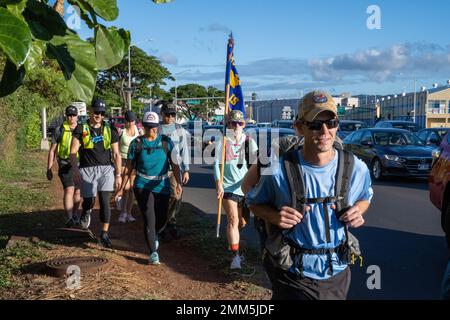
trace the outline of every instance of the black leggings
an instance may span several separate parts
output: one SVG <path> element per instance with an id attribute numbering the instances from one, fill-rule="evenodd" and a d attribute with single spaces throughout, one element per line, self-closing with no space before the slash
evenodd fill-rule
<path id="1" fill-rule="evenodd" d="M 156 246 L 155 241 L 157 240 L 157 236 L 166 226 L 168 218 L 168 208 L 170 195 L 166 195 L 152 192 L 150 190 L 134 188 L 134 193 L 140 210 L 144 219 L 144 233 L 147 245 L 151 252 L 156 252 Z"/>
<path id="2" fill-rule="evenodd" d="M 111 214 L 110 203 L 112 192 L 108 191 L 99 191 L 98 193 L 100 201 L 100 219 L 101 223 L 107 224 L 110 223 Z M 90 210 L 94 207 L 96 198 L 94 197 L 92 198 L 84 198 L 82 204 L 83 214 Z"/>

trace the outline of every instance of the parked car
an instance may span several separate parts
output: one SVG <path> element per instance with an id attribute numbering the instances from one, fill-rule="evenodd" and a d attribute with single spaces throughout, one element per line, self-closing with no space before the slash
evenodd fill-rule
<path id="1" fill-rule="evenodd" d="M 293 120 L 276 120 L 272 122 L 271 127 L 274 128 L 283 128 L 292 129 L 293 127 Z"/>
<path id="2" fill-rule="evenodd" d="M 439 147 L 442 141 L 444 136 L 450 131 L 450 128 L 427 128 L 419 131 L 416 134 L 423 143 L 427 145 L 432 145 L 438 147 Z"/>
<path id="3" fill-rule="evenodd" d="M 440 146 L 436 151 L 434 155 L 435 160 L 431 172 L 429 179 L 429 193 L 431 202 L 441 211 L 441 225 L 445 233 L 448 246 L 450 249 L 450 131 L 445 135 Z"/>
<path id="4" fill-rule="evenodd" d="M 406 121 L 386 120 L 388 121 L 380 121 L 376 123 L 375 128 L 389 128 L 404 129 L 412 132 L 416 132 L 420 130 L 421 128 L 419 125 L 413 122 L 407 121 Z"/>
<path id="5" fill-rule="evenodd" d="M 115 127 L 121 129 L 123 129 L 125 125 L 125 117 L 123 116 L 116 116 L 111 118 L 110 123 Z"/>
<path id="6" fill-rule="evenodd" d="M 369 127 L 362 121 L 351 120 L 340 120 L 339 123 L 339 127 L 337 133 L 337 135 L 342 139 L 346 139 L 344 138 L 353 132 L 361 129 Z"/>
<path id="7" fill-rule="evenodd" d="M 352 152 L 367 164 L 374 179 L 379 180 L 388 175 L 398 176 L 419 177 L 428 177 L 431 169 L 432 159 L 432 154 L 435 148 L 429 146 L 425 146 L 414 134 L 406 130 L 398 129 L 370 128 L 356 131 L 344 139 L 344 148 Z"/>

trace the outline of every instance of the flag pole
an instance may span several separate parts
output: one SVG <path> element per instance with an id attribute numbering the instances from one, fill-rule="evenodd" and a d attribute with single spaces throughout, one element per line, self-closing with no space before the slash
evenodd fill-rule
<path id="1" fill-rule="evenodd" d="M 226 130 L 227 124 L 226 124 L 228 112 L 229 105 L 230 81 L 228 81 L 229 75 L 230 70 L 228 68 L 233 52 L 234 42 L 232 34 L 230 35 L 227 47 L 227 71 L 228 73 L 225 78 L 226 91 L 224 116 L 223 120 L 224 124 L 222 140 L 221 160 L 220 165 L 221 163 L 220 174 L 219 185 L 222 185 L 224 176 L 225 155 L 226 151 Z M 220 234 L 221 215 L 222 207 L 222 203 L 223 197 L 221 196 L 218 200 L 217 226 L 216 231 L 216 237 L 219 238 Z M 231 52 L 229 49 L 231 46 Z"/>

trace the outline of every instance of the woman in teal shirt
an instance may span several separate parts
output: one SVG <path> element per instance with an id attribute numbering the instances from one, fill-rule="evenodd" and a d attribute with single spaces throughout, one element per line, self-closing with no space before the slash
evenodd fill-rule
<path id="1" fill-rule="evenodd" d="M 150 251 L 149 263 L 155 265 L 159 264 L 159 256 L 157 251 L 159 246 L 158 235 L 164 228 L 167 222 L 167 215 L 170 196 L 170 181 L 168 177 L 169 168 L 171 167 L 177 182 L 177 193 L 182 191 L 179 165 L 173 162 L 171 156 L 173 148 L 173 144 L 169 137 L 158 135 L 159 116 L 153 112 L 148 112 L 144 114 L 143 125 L 145 132 L 144 136 L 136 138 L 130 145 L 128 153 L 127 166 L 124 175 L 122 186 L 116 195 L 116 198 L 121 196 L 133 170 L 136 170 L 136 178 L 134 182 L 134 193 L 140 210 L 144 218 L 145 238 Z"/>
<path id="2" fill-rule="evenodd" d="M 243 113 L 238 110 L 232 110 L 228 116 L 227 121 L 227 128 L 228 133 L 226 138 L 224 174 L 223 180 L 220 184 L 220 156 L 222 152 L 222 140 L 218 144 L 216 154 L 217 155 L 214 167 L 214 173 L 216 184 L 218 198 L 223 198 L 223 207 L 226 213 L 228 222 L 226 230 L 229 248 L 233 256 L 230 267 L 231 270 L 237 269 L 241 269 L 241 258 L 239 254 L 240 230 L 247 224 L 243 217 L 243 213 L 244 195 L 241 189 L 241 185 L 248 170 L 247 158 L 251 161 L 253 160 L 251 156 L 245 157 L 245 145 L 247 142 L 249 154 L 255 155 L 257 151 L 257 146 L 254 140 L 247 137 L 243 132 L 245 125 L 245 121 Z"/>

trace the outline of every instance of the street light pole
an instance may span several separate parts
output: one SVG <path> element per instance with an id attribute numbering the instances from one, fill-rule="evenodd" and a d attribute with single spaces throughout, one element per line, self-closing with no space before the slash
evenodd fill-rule
<path id="1" fill-rule="evenodd" d="M 414 103 L 413 101 L 414 105 L 414 123 L 416 123 L 416 77 L 414 74 Z"/>
<path id="2" fill-rule="evenodd" d="M 128 100 L 128 109 L 131 110 L 131 45 L 132 47 L 131 43 L 128 49 L 128 88 L 127 92 Z"/>
<path id="3" fill-rule="evenodd" d="M 142 42 L 137 42 L 139 43 L 130 44 L 128 50 L 128 88 L 127 92 L 128 102 L 128 108 L 130 111 L 132 107 L 131 102 L 132 93 L 132 89 L 131 85 L 132 85 L 131 65 L 131 47 L 134 46 Z M 151 42 L 154 39 L 146 39 L 145 41 Z"/>

